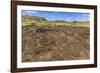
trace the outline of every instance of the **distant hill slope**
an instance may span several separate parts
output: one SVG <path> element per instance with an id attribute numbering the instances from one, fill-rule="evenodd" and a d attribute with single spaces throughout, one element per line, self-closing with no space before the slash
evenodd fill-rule
<path id="1" fill-rule="evenodd" d="M 46 19 L 42 17 L 34 16 L 23 16 L 23 20 L 33 20 L 42 21 L 46 21 Z"/>
<path id="2" fill-rule="evenodd" d="M 43 21 L 47 21 L 45 18 L 36 16 L 22 16 L 22 19 L 23 25 L 28 25 L 32 23 L 43 22 Z"/>

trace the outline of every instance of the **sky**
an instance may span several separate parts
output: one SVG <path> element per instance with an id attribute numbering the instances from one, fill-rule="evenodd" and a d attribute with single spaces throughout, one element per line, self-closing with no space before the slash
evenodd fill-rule
<path id="1" fill-rule="evenodd" d="M 22 10 L 22 16 L 36 16 L 43 17 L 49 21 L 58 21 L 58 20 L 62 21 L 66 21 L 70 22 L 75 21 L 84 21 L 82 22 L 86 21 L 90 21 L 90 14 L 89 13 L 85 13 L 73 12 L 60 12 L 46 11 L 41 11 L 27 10 Z"/>

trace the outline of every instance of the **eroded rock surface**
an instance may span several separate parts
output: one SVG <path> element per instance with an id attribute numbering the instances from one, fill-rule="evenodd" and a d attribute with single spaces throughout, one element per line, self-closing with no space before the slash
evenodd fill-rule
<path id="1" fill-rule="evenodd" d="M 25 62 L 29 62 L 46 61 L 50 61 L 67 60 L 76 60 L 89 59 L 90 55 L 89 57 L 89 49 L 90 51 L 89 46 L 90 46 L 89 39 L 89 28 L 87 27 L 69 27 L 63 26 L 47 27 L 40 27 L 29 25 L 30 26 L 25 26 L 23 27 L 22 36 L 22 61 Z"/>

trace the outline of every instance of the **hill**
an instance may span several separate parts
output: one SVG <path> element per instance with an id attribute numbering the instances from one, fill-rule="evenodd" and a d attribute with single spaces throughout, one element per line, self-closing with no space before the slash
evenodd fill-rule
<path id="1" fill-rule="evenodd" d="M 45 18 L 36 16 L 22 16 L 22 18 L 23 26 L 28 25 L 32 25 L 30 24 L 34 25 L 32 24 L 42 22 L 44 21 L 47 21 Z"/>

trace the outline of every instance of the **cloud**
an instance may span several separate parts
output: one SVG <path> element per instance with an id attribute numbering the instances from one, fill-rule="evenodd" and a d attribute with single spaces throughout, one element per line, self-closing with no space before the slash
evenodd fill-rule
<path id="1" fill-rule="evenodd" d="M 82 14 L 83 17 L 90 17 L 90 14 Z"/>
<path id="2" fill-rule="evenodd" d="M 90 14 L 82 14 L 82 16 L 81 20 L 85 21 L 89 21 L 90 19 Z"/>
<path id="3" fill-rule="evenodd" d="M 32 16 L 33 14 L 37 14 L 38 12 L 37 11 L 27 10 L 23 10 L 22 13 L 22 15 L 27 15 Z"/>
<path id="4" fill-rule="evenodd" d="M 63 19 L 65 19 L 65 21 L 73 21 L 73 18 L 71 17 L 67 17 Z"/>

